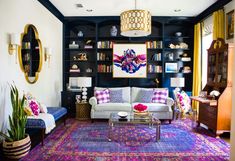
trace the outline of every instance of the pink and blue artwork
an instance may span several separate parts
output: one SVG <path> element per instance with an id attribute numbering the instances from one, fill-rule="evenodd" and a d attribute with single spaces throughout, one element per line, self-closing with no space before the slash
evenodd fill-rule
<path id="1" fill-rule="evenodd" d="M 118 78 L 146 78 L 147 74 L 147 67 L 146 69 L 147 63 L 147 57 L 146 44 L 114 44 L 113 49 L 113 77 Z"/>

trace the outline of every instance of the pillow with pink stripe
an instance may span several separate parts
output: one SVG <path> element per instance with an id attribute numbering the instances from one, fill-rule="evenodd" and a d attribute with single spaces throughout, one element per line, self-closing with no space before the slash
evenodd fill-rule
<path id="1" fill-rule="evenodd" d="M 98 105 L 99 104 L 103 103 L 107 103 L 110 102 L 110 93 L 108 89 L 103 89 L 105 90 L 96 90 L 95 92 L 95 96 L 97 100 Z"/>
<path id="2" fill-rule="evenodd" d="M 155 89 L 154 92 L 152 99 L 152 102 L 155 103 L 161 103 L 166 104 L 167 103 L 168 91 L 167 89 Z"/>

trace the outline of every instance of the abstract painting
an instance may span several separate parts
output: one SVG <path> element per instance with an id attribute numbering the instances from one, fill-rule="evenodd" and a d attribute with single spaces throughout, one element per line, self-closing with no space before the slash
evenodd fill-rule
<path id="1" fill-rule="evenodd" d="M 113 77 L 116 78 L 146 78 L 147 74 L 147 67 L 146 69 L 147 63 L 147 51 L 146 44 L 114 44 L 113 47 Z"/>

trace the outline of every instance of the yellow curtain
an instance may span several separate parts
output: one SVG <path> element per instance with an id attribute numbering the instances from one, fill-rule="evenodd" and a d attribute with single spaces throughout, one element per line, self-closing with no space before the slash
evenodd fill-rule
<path id="1" fill-rule="evenodd" d="M 224 40 L 225 36 L 225 29 L 224 25 L 225 27 L 224 16 L 224 11 L 225 10 L 221 9 L 220 10 L 213 12 L 213 39 L 216 40 L 218 38 L 223 38 Z"/>
<path id="2" fill-rule="evenodd" d="M 194 26 L 194 53 L 193 70 L 193 82 L 192 95 L 194 96 L 198 96 L 200 91 L 201 91 L 201 25 L 202 24 L 198 23 Z M 193 109 L 197 109 L 199 105 L 198 102 L 194 101 L 192 103 L 192 107 Z"/>

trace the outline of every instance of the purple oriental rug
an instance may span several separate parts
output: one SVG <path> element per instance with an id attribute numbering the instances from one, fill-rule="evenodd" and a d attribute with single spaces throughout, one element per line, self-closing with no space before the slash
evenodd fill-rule
<path id="1" fill-rule="evenodd" d="M 208 131 L 202 128 L 192 129 L 190 119 L 172 121 L 172 124 L 161 124 L 161 137 L 159 142 L 155 142 L 155 128 L 150 128 L 146 125 L 141 125 L 119 126 L 114 128 L 112 132 L 112 142 L 108 141 L 108 122 L 97 122 L 93 123 L 87 122 L 80 122 L 74 119 L 69 119 L 66 126 L 61 125 L 54 130 L 45 140 L 45 146 L 37 145 L 26 157 L 21 160 L 26 161 L 64 161 L 68 160 L 81 161 L 147 161 L 212 161 L 229 160 L 230 145 L 222 140 L 217 138 L 212 137 Z"/>

